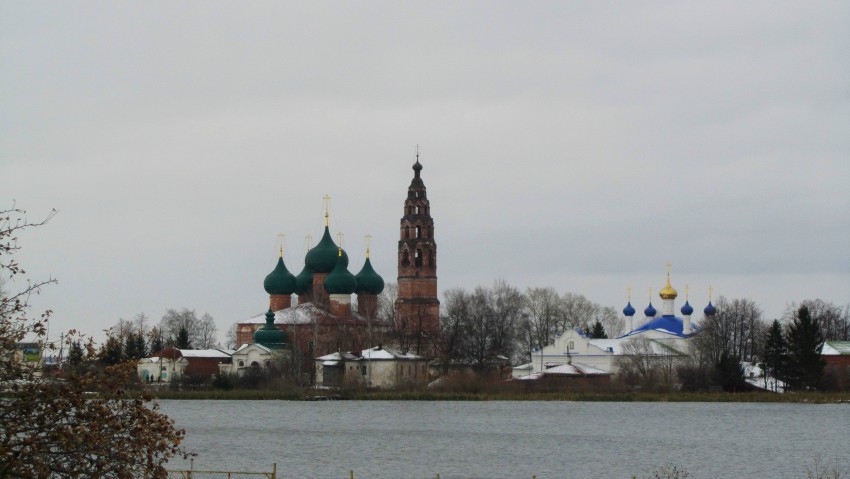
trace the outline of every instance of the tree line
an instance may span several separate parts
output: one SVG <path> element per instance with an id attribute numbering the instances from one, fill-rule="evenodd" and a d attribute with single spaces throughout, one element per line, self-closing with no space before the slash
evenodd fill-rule
<path id="1" fill-rule="evenodd" d="M 182 349 L 209 349 L 222 347 L 217 337 L 218 331 L 214 318 L 209 313 L 204 313 L 199 317 L 195 310 L 184 308 L 180 309 L 168 309 L 157 325 L 150 326 L 148 316 L 144 313 L 139 313 L 131 321 L 120 318 L 116 324 L 107 331 L 107 337 L 98 350 L 98 356 L 103 364 L 112 365 L 144 358 L 167 347 Z M 82 344 L 78 341 L 72 343 L 69 353 L 69 363 L 75 360 L 82 351 Z"/>

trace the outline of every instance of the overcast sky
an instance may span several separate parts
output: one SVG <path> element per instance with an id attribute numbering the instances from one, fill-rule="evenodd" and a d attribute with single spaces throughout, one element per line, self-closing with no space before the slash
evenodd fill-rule
<path id="1" fill-rule="evenodd" d="M 850 10 L 848 2 L 202 2 L 4 2 L 0 3 L 0 187 L 6 208 L 15 200 L 35 220 L 59 209 L 51 223 L 22 236 L 19 259 L 32 278 L 58 278 L 34 303 L 55 310 L 52 331 L 76 328 L 97 336 L 102 329 L 142 312 L 158 322 L 167 308 L 189 308 L 214 315 L 221 331 L 269 307 L 261 282 L 276 264 L 279 232 L 285 233 L 285 262 L 296 275 L 302 269 L 306 235 L 321 235 L 324 194 L 331 195 L 331 231 L 342 231 L 354 274 L 364 262 L 364 235 L 372 234 L 372 263 L 386 281 L 395 281 L 399 224 L 417 143 L 435 224 L 440 289 L 489 285 L 499 277 L 518 287 L 552 286 L 622 310 L 630 285 L 639 312 L 664 283 L 666 261 L 682 305 L 686 283 L 698 312 L 707 303 L 710 284 L 716 296 L 753 299 L 770 319 L 780 316 L 789 302 L 818 297 L 845 306 L 850 300 Z"/>

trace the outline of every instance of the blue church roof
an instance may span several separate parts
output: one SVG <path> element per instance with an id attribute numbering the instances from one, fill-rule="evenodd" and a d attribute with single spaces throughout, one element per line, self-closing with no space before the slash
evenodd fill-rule
<path id="1" fill-rule="evenodd" d="M 687 335 L 683 334 L 683 319 L 675 316 L 661 316 L 651 320 L 645 324 L 637 328 L 618 337 L 618 339 L 635 335 L 646 331 L 653 330 L 679 337 L 689 337 L 701 330 L 701 328 L 692 322 L 691 325 L 693 332 Z"/>

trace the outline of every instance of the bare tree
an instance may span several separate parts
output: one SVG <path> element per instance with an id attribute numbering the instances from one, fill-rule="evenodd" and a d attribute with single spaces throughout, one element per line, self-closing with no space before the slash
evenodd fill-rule
<path id="1" fill-rule="evenodd" d="M 200 319 L 198 326 L 196 347 L 200 349 L 211 349 L 220 346 L 217 336 L 217 327 L 214 318 L 208 313 L 204 313 Z"/>
<path id="2" fill-rule="evenodd" d="M 696 338 L 695 344 L 699 350 L 698 355 L 708 363 L 714 365 L 718 364 L 723 356 L 734 357 L 747 361 L 754 361 L 761 348 L 761 342 L 764 337 L 764 325 L 762 319 L 762 312 L 752 300 L 742 298 L 729 300 L 721 296 L 716 303 L 717 312 L 714 316 L 706 317 L 702 323 L 702 331 Z"/>
<path id="3" fill-rule="evenodd" d="M 235 349 L 238 347 L 237 340 L 237 323 L 233 323 L 226 333 L 224 347 L 227 349 Z"/>
<path id="4" fill-rule="evenodd" d="M 46 478 L 51 477 L 79 477 L 120 478 L 139 477 L 166 478 L 164 466 L 170 457 L 185 452 L 178 447 L 185 433 L 175 429 L 173 421 L 158 411 L 158 404 L 148 404 L 150 397 L 129 397 L 126 385 L 135 375 L 135 365 L 130 362 L 104 369 L 78 367 L 70 368 L 62 382 L 45 378 L 41 363 L 20 359 L 17 343 L 29 338 L 44 348 L 50 311 L 45 311 L 36 320 L 30 317 L 28 299 L 46 285 L 56 283 L 52 278 L 44 281 L 27 282 L 22 291 L 5 292 L 0 297 L 0 390 L 14 392 L 0 402 L 0 477 Z M 0 277 L 5 279 L 25 272 L 12 257 L 18 250 L 16 235 L 26 229 L 45 224 L 55 212 L 39 223 L 27 222 L 24 211 L 14 208 L 0 212 Z M 76 344 L 79 363 L 95 364 L 95 349 L 90 339 L 82 349 L 79 335 L 72 331 L 64 338 L 68 348 Z"/>
<path id="5" fill-rule="evenodd" d="M 565 331 L 571 329 L 579 329 L 584 331 L 590 328 L 597 320 L 599 306 L 595 304 L 587 298 L 581 294 L 566 292 L 561 297 L 561 306 L 560 311 L 561 315 L 558 319 L 558 330 Z"/>
<path id="6" fill-rule="evenodd" d="M 525 345 L 529 351 L 535 347 L 544 347 L 551 343 L 559 323 L 559 319 L 563 317 L 561 299 L 553 288 L 529 288 L 525 294 L 523 326 L 525 330 L 522 336 L 524 342 L 531 342 Z"/>

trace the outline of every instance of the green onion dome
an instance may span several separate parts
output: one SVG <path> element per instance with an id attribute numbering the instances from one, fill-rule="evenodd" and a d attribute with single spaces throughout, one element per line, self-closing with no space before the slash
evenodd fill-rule
<path id="1" fill-rule="evenodd" d="M 264 288 L 267 293 L 271 295 L 290 295 L 296 290 L 296 278 L 288 270 L 285 265 L 281 256 L 275 268 L 271 273 L 267 275 L 264 281 Z"/>
<path id="2" fill-rule="evenodd" d="M 365 293 L 378 295 L 383 291 L 385 283 L 381 276 L 375 272 L 368 257 L 367 257 L 364 265 L 360 271 L 355 275 L 356 283 L 355 293 L 360 294 Z"/>
<path id="3" fill-rule="evenodd" d="M 324 286 L 329 294 L 350 294 L 354 292 L 356 288 L 356 280 L 354 275 L 347 270 L 347 261 L 343 255 L 341 250 L 338 251 L 338 260 L 335 266 L 325 279 Z"/>
<path id="4" fill-rule="evenodd" d="M 253 336 L 254 343 L 264 346 L 270 349 L 281 349 L 285 347 L 288 338 L 286 333 L 276 328 L 274 325 L 275 316 L 270 308 L 266 314 L 266 324 L 256 331 Z"/>
<path id="5" fill-rule="evenodd" d="M 305 265 L 304 269 L 296 277 L 296 284 L 295 293 L 300 295 L 305 294 L 310 291 L 312 287 L 313 275 L 309 268 Z"/>
<path id="6" fill-rule="evenodd" d="M 313 248 L 308 251 L 305 260 L 306 267 L 313 273 L 329 273 L 335 268 L 339 254 L 339 249 L 332 239 L 327 226 L 325 226 L 324 233 L 319 243 Z M 342 253 L 345 263 L 346 268 L 348 264 L 348 255 L 343 251 Z"/>

